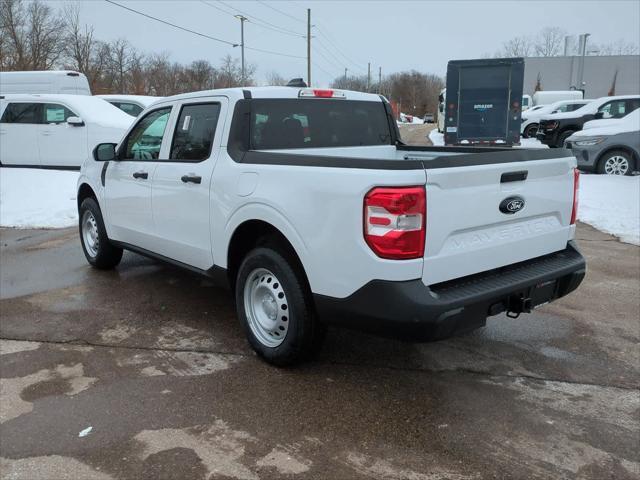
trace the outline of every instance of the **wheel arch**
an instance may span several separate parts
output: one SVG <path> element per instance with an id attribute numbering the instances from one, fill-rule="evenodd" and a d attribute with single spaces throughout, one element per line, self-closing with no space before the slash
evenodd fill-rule
<path id="1" fill-rule="evenodd" d="M 639 162 L 640 158 L 637 152 L 632 148 L 627 145 L 621 144 L 613 144 L 615 145 L 608 146 L 599 153 L 595 163 L 596 170 L 598 169 L 605 155 L 614 151 L 623 151 L 627 153 L 631 156 L 633 163 L 632 168 L 636 169 L 640 168 Z"/>
<path id="2" fill-rule="evenodd" d="M 305 267 L 306 248 L 299 235 L 287 221 L 274 211 L 270 211 L 268 215 L 247 215 L 247 213 L 235 215 L 235 221 L 228 225 L 226 238 L 228 239 L 224 248 L 216 258 L 226 261 L 226 266 L 229 283 L 233 289 L 237 272 L 243 257 L 252 249 L 261 245 L 275 244 L 282 248 L 283 252 L 299 267 L 309 287 L 308 271 Z M 259 207 L 259 210 L 264 210 L 264 205 Z"/>
<path id="3" fill-rule="evenodd" d="M 77 196 L 77 206 L 79 211 L 82 202 L 87 198 L 93 197 L 98 203 L 98 198 L 96 193 L 90 185 L 86 182 L 82 182 L 78 187 Z"/>

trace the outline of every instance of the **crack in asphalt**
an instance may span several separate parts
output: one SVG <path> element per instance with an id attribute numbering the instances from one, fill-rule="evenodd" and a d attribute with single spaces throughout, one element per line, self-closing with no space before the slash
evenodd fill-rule
<path id="1" fill-rule="evenodd" d="M 615 389 L 625 391 L 640 391 L 640 386 L 628 386 L 604 384 L 564 379 L 550 378 L 542 376 L 522 374 L 503 374 L 463 367 L 436 369 L 373 364 L 369 365 L 350 362 L 329 360 L 324 363 L 331 365 L 346 366 L 360 368 L 374 368 L 417 373 L 445 374 L 458 372 L 478 376 L 493 378 L 520 379 L 540 382 L 541 381 L 560 384 L 583 386 L 588 386 L 605 389 Z M 51 340 L 46 340 L 0 337 L 0 341 L 34 342 L 43 344 L 60 345 L 87 346 L 102 348 L 166 352 L 181 352 L 233 356 L 247 358 L 256 355 L 235 352 L 215 351 L 206 349 L 161 347 L 118 345 L 94 342 L 76 339 L 55 341 Z"/>

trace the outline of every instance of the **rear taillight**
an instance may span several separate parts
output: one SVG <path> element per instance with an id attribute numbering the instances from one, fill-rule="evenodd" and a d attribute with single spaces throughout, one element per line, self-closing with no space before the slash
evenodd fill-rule
<path id="1" fill-rule="evenodd" d="M 426 195 L 424 187 L 420 186 L 412 187 L 377 187 L 368 192 L 364 200 L 364 237 L 366 242 L 377 256 L 388 259 L 407 259 L 422 258 L 424 253 L 426 224 Z"/>
<path id="2" fill-rule="evenodd" d="M 573 200 L 571 219 L 570 224 L 572 225 L 576 223 L 578 209 L 579 193 L 579 181 L 580 171 L 576 168 L 574 168 Z"/>

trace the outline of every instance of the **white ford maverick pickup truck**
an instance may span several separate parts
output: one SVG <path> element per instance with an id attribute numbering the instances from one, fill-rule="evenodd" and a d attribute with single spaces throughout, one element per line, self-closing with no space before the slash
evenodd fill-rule
<path id="1" fill-rule="evenodd" d="M 102 269 L 115 268 L 125 249 L 163 260 L 227 283 L 234 293 L 238 315 L 253 349 L 271 364 L 286 365 L 306 359 L 319 348 L 328 324 L 341 325 L 414 341 L 437 340 L 484 326 L 487 317 L 504 312 L 514 316 L 561 297 L 576 289 L 585 275 L 585 261 L 574 244 L 578 181 L 575 158 L 565 149 L 536 150 L 474 147 L 420 147 L 403 145 L 389 104 L 383 97 L 358 92 L 290 87 L 269 87 L 204 91 L 165 98 L 144 110 L 119 144 L 99 144 L 94 151 L 94 159 L 83 164 L 78 186 L 79 227 L 83 249 L 89 264 Z"/>

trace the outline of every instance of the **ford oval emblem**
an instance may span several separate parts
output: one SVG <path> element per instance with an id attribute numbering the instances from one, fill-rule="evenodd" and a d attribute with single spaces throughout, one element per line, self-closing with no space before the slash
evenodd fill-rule
<path id="1" fill-rule="evenodd" d="M 505 214 L 514 214 L 523 209 L 525 205 L 525 199 L 519 196 L 513 196 L 504 199 L 499 206 L 500 211 Z"/>

